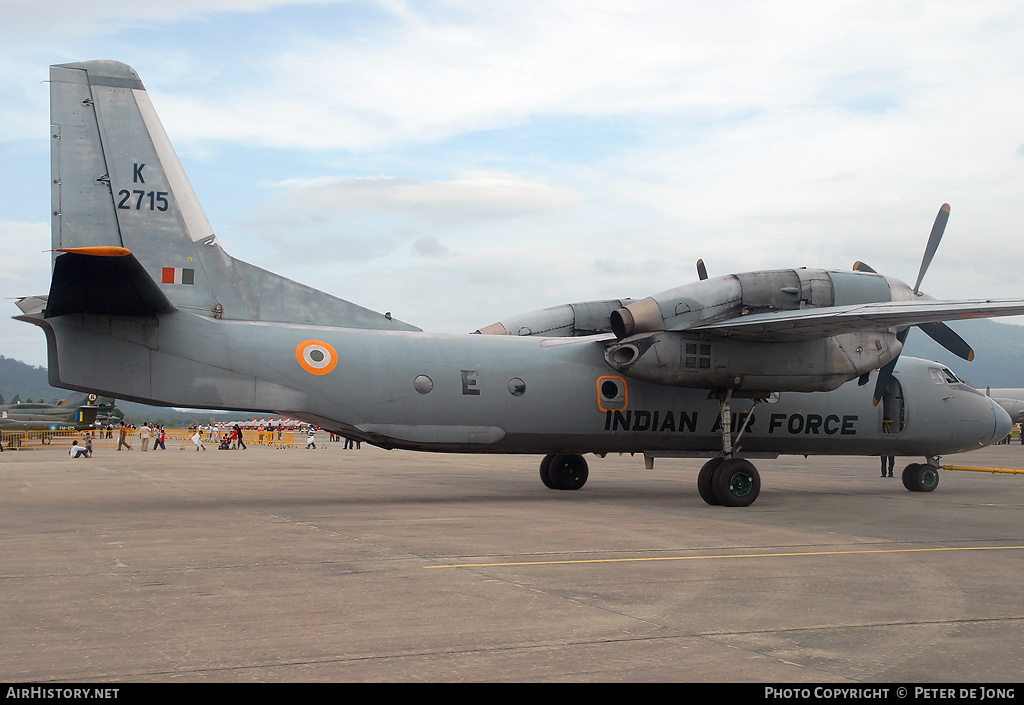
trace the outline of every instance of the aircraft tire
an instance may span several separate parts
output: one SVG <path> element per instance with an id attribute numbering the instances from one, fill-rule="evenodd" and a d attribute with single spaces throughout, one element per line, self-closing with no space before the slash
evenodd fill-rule
<path id="1" fill-rule="evenodd" d="M 50 444 L 52 439 L 50 436 L 45 436 L 45 435 L 41 437 L 41 441 L 43 445 L 48 445 Z"/>
<path id="2" fill-rule="evenodd" d="M 720 504 L 724 506 L 741 507 L 750 506 L 757 498 L 760 488 L 759 474 L 753 464 L 743 458 L 730 458 L 722 461 L 713 474 L 712 483 L 713 494 Z"/>
<path id="3" fill-rule="evenodd" d="M 910 491 L 915 492 L 930 492 L 935 490 L 939 483 L 939 474 L 937 468 L 929 464 L 918 464 L 914 463 L 907 466 L 904 470 L 902 476 L 903 485 Z"/>
<path id="4" fill-rule="evenodd" d="M 556 456 L 549 454 L 542 459 L 540 466 L 540 478 L 545 486 L 550 489 L 556 489 L 555 485 L 552 482 L 550 474 L 550 469 L 551 461 Z"/>
<path id="5" fill-rule="evenodd" d="M 549 477 L 555 489 L 564 490 L 577 490 L 583 487 L 587 480 L 589 475 L 588 465 L 582 455 L 576 454 L 559 454 L 552 457 L 549 466 Z"/>
<path id="6" fill-rule="evenodd" d="M 699 472 L 697 480 L 697 485 L 698 491 L 701 497 L 708 505 L 719 506 L 720 503 L 714 494 L 713 485 L 713 478 L 714 472 L 723 461 L 723 458 L 713 458 L 705 463 Z"/>
<path id="7" fill-rule="evenodd" d="M 917 491 L 914 485 L 913 478 L 919 468 L 919 464 L 913 463 L 905 467 L 902 473 L 901 478 L 905 488 L 909 491 Z"/>

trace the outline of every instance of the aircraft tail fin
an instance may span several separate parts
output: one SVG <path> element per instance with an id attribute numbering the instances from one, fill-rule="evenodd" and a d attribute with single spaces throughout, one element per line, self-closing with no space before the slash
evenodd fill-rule
<path id="1" fill-rule="evenodd" d="M 150 313 L 163 304 L 213 318 L 300 323 L 393 330 L 420 330 L 413 326 L 324 293 L 233 258 L 223 251 L 137 73 L 127 65 L 112 61 L 92 61 L 51 66 L 52 245 L 54 252 L 54 279 L 52 291 L 83 291 L 83 276 L 95 266 L 127 279 L 122 289 L 135 292 L 142 299 L 120 311 L 113 296 L 90 296 L 92 302 L 105 298 L 107 303 L 91 312 L 115 314 L 137 312 Z M 48 301 L 46 317 L 74 311 L 67 298 Z M 129 250 L 130 255 L 102 258 L 97 247 Z"/>
<path id="2" fill-rule="evenodd" d="M 73 424 L 80 427 L 90 427 L 94 425 L 98 415 L 98 407 L 94 405 L 90 405 L 86 404 L 78 407 L 68 414 L 65 421 L 66 423 Z"/>

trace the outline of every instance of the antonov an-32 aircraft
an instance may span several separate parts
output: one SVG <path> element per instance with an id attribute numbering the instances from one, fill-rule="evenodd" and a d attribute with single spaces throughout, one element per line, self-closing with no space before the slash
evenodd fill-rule
<path id="1" fill-rule="evenodd" d="M 579 490 L 589 476 L 584 454 L 642 453 L 650 467 L 656 457 L 708 457 L 696 484 L 708 504 L 746 507 L 759 495 L 760 477 L 749 459 L 791 454 L 922 456 L 902 473 L 907 489 L 927 492 L 937 486 L 939 456 L 978 448 L 1009 433 L 1010 420 L 1004 410 L 935 362 L 898 358 L 909 326 L 915 325 L 968 360 L 974 353 L 942 320 L 1024 313 L 1024 300 L 937 301 L 920 292 L 920 283 L 945 227 L 948 205 L 940 210 L 915 287 L 857 264 L 854 272 L 788 268 L 708 278 L 701 264 L 698 281 L 646 298 L 568 304 L 486 326 L 475 335 L 436 335 L 234 259 L 221 248 L 136 72 L 120 62 L 94 61 L 51 66 L 52 223 L 53 267 L 49 296 L 22 298 L 20 319 L 41 326 L 47 337 L 50 384 L 151 404 L 280 413 L 386 448 L 444 452 L 543 454 L 540 477 L 550 489 Z"/>

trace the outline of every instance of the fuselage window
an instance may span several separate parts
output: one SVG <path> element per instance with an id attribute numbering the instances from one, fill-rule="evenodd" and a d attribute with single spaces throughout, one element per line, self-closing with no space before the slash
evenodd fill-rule
<path id="1" fill-rule="evenodd" d="M 936 369 L 929 369 L 930 375 L 934 383 L 939 384 L 943 384 L 945 381 L 943 376 L 940 370 Z"/>

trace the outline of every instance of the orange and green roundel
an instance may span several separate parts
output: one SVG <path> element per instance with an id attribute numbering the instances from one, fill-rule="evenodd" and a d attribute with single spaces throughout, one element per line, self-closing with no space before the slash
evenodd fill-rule
<path id="1" fill-rule="evenodd" d="M 306 371 L 315 375 L 325 375 L 331 372 L 336 366 L 338 362 L 338 356 L 334 347 L 324 341 L 314 340 L 307 340 L 298 344 L 296 348 L 296 357 L 300 366 Z"/>

